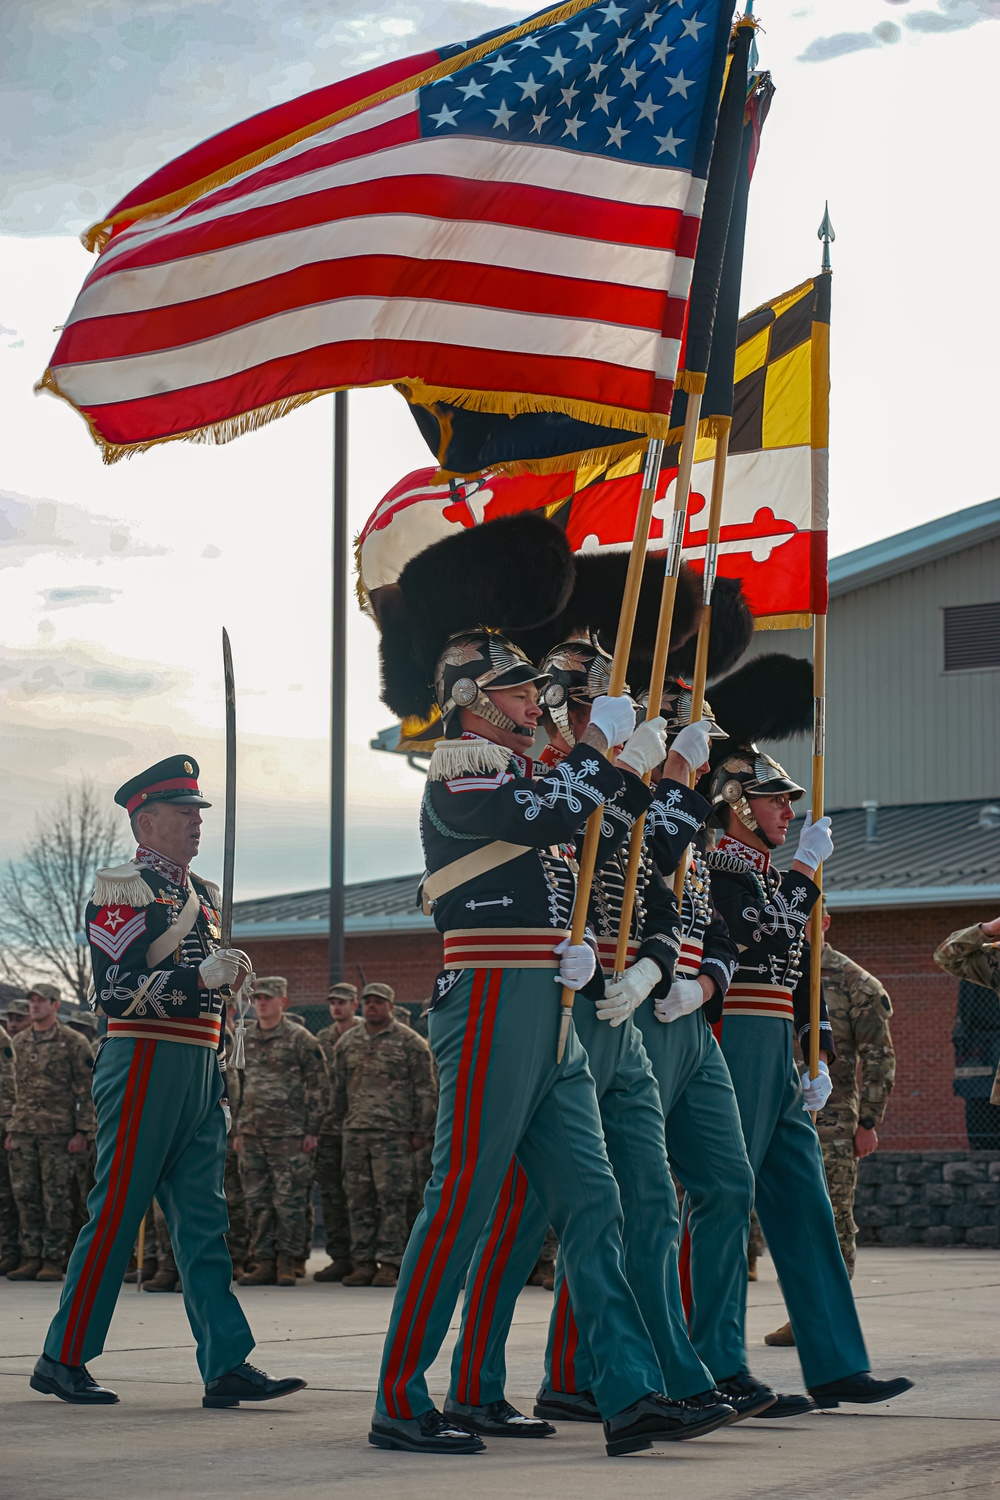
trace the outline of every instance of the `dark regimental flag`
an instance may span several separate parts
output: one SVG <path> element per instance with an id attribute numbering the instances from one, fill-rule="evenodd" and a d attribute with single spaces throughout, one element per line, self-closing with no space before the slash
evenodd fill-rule
<path id="1" fill-rule="evenodd" d="M 740 579 L 759 628 L 790 628 L 807 624 L 812 614 L 826 611 L 830 276 L 824 273 L 745 316 L 738 325 L 732 424 L 723 508 L 718 573 Z M 471 527 L 520 510 L 539 509 L 563 526 L 573 550 L 625 549 L 631 544 L 642 484 L 633 459 L 616 466 L 549 475 L 486 475 L 476 480 L 439 482 L 432 467 L 407 476 L 380 502 L 363 529 L 357 546 L 361 597 L 395 581 L 408 560 L 458 526 Z M 715 438 L 701 435 L 697 443 L 683 549 L 684 560 L 698 569 L 705 557 Z M 677 471 L 675 449 L 661 472 L 649 540 L 651 551 L 666 547 Z"/>
<path id="2" fill-rule="evenodd" d="M 420 402 L 445 401 L 482 412 L 557 412 L 626 435 L 667 431 L 733 12 L 733 0 L 570 0 L 510 29 L 383 68 L 265 113 L 189 152 L 128 195 L 90 235 L 103 252 L 71 311 L 42 383 L 82 411 L 107 460 L 173 437 L 227 440 L 331 389 L 403 382 Z"/>

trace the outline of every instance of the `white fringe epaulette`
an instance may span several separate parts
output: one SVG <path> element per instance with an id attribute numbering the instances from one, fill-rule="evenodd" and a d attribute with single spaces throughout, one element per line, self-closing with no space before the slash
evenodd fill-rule
<path id="1" fill-rule="evenodd" d="M 476 775 L 496 775 L 506 770 L 511 760 L 511 751 L 486 739 L 443 740 L 436 743 L 427 771 L 427 781 L 448 780 L 459 776 Z"/>
<path id="2" fill-rule="evenodd" d="M 101 869 L 96 874 L 92 903 L 99 907 L 116 904 L 127 905 L 135 909 L 154 903 L 155 895 L 142 877 L 142 867 L 132 860 L 122 865 Z"/>
<path id="3" fill-rule="evenodd" d="M 210 904 L 214 909 L 220 910 L 222 902 L 221 889 L 217 884 L 202 877 L 195 872 L 191 871 L 192 880 L 198 882 L 203 888 Z"/>

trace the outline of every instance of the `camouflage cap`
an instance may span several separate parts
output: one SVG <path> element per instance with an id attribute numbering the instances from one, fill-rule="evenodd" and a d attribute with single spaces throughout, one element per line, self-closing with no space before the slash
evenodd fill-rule
<path id="1" fill-rule="evenodd" d="M 395 1002 L 395 992 L 392 986 L 377 982 L 365 984 L 362 994 L 362 1000 L 370 996 L 384 1000 L 391 1004 Z"/>
<path id="2" fill-rule="evenodd" d="M 56 985 L 44 982 L 31 986 L 28 991 L 29 997 L 33 994 L 50 1001 L 55 1002 L 60 1001 L 62 997 L 60 989 Z"/>
<path id="3" fill-rule="evenodd" d="M 66 1022 L 71 1026 L 78 1027 L 89 1032 L 96 1032 L 99 1023 L 97 1015 L 88 1009 L 81 1009 L 65 1017 Z"/>
<path id="4" fill-rule="evenodd" d="M 358 998 L 358 991 L 356 986 L 349 982 L 338 982 L 330 987 L 328 994 L 328 1001 L 338 1000 L 347 1000 L 357 1002 Z"/>
<path id="5" fill-rule="evenodd" d="M 270 976 L 259 979 L 254 982 L 254 996 L 263 996 L 278 997 L 287 998 L 288 984 L 287 978 L 280 976 Z"/>
<path id="6" fill-rule="evenodd" d="M 26 999 L 16 998 L 8 1002 L 5 1013 L 6 1015 L 23 1016 L 25 1017 L 29 1015 L 29 1007 Z"/>

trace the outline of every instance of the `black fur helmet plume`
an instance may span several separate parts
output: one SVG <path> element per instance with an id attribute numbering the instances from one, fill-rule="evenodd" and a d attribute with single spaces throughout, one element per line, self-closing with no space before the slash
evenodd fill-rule
<path id="1" fill-rule="evenodd" d="M 707 676 L 710 681 L 734 668 L 750 646 L 754 633 L 754 620 L 748 601 L 743 593 L 741 580 L 717 577 L 713 588 Z M 689 678 L 694 674 L 696 640 L 692 639 L 679 647 L 673 645 L 667 663 L 668 676 Z M 649 654 L 651 660 L 652 650 L 651 644 Z"/>
<path id="2" fill-rule="evenodd" d="M 712 686 L 711 695 L 716 720 L 729 738 L 713 746 L 714 760 L 735 747 L 747 747 L 759 741 L 779 740 L 810 732 L 813 721 L 813 667 L 808 660 L 781 653 L 770 653 L 755 658 Z"/>
<path id="3" fill-rule="evenodd" d="M 382 699 L 397 716 L 427 718 L 434 708 L 436 667 L 448 640 L 464 632 L 495 631 L 507 636 L 558 616 L 570 597 L 576 574 L 575 561 L 562 530 L 538 513 L 527 512 L 463 530 L 428 547 L 405 566 L 396 584 L 377 589 L 371 597 L 381 635 Z"/>
<path id="4" fill-rule="evenodd" d="M 532 660 L 539 661 L 557 644 L 589 633 L 603 650 L 613 655 L 629 563 L 629 551 L 575 554 L 574 582 L 570 595 L 557 617 L 546 622 L 543 628 L 509 632 Z M 650 553 L 645 560 L 633 636 L 633 645 L 626 674 L 629 683 L 642 681 L 645 662 L 652 657 L 663 585 L 665 553 Z M 686 566 L 681 566 L 671 631 L 671 645 L 677 650 L 696 635 L 702 610 L 700 577 Z"/>

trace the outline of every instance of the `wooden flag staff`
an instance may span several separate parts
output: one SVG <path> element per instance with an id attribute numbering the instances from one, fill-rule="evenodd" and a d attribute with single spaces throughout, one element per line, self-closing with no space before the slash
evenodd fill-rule
<path id="1" fill-rule="evenodd" d="M 827 617 L 825 613 L 814 615 L 814 723 L 812 773 L 812 816 L 814 824 L 824 813 L 825 787 L 826 670 Z M 829 449 L 829 324 L 814 320 L 812 328 L 811 357 L 812 447 Z M 821 994 L 821 958 L 823 942 L 822 894 L 823 870 L 821 865 L 816 869 L 813 879 L 821 892 L 810 915 L 810 998 L 809 1077 L 817 1078 L 819 1067 Z M 823 244 L 821 273 L 831 275 L 830 245 L 835 238 L 827 204 L 817 236 Z"/>
<path id="2" fill-rule="evenodd" d="M 719 541 L 721 530 L 722 509 L 731 425 L 731 418 L 716 418 L 718 428 L 710 504 L 708 530 L 703 576 L 703 611 L 699 625 L 691 698 L 689 722 L 694 723 L 702 718 L 706 690 L 712 611 L 712 599 L 717 573 Z M 680 909 L 688 862 L 687 848 L 679 861 L 674 880 L 674 893 Z M 688 777 L 689 785 L 694 786 L 697 772 L 693 770 Z"/>
<path id="3" fill-rule="evenodd" d="M 625 585 L 608 691 L 610 696 L 620 696 L 624 691 L 626 672 L 642 580 L 649 534 L 664 445 L 661 439 L 651 439 L 647 447 L 641 492 Z M 603 813 L 600 807 L 589 819 L 580 856 L 576 895 L 571 928 L 570 943 L 576 945 L 583 943 Z M 575 993 L 564 987 L 561 996 L 561 1009 L 557 1048 L 557 1062 L 561 1062 L 567 1041 Z M 669 556 L 676 550 L 679 567 L 681 533 L 676 533 L 676 511 Z"/>
<path id="4" fill-rule="evenodd" d="M 670 545 L 667 555 L 650 682 L 650 704 L 658 704 L 662 696 L 677 587 L 701 407 L 702 392 L 689 392 L 676 481 Z M 631 837 L 615 963 L 616 975 L 624 972 L 642 848 L 645 813 L 634 824 Z M 648 786 L 651 776 L 647 772 L 642 779 Z M 657 714 L 651 709 L 650 718 Z"/>

